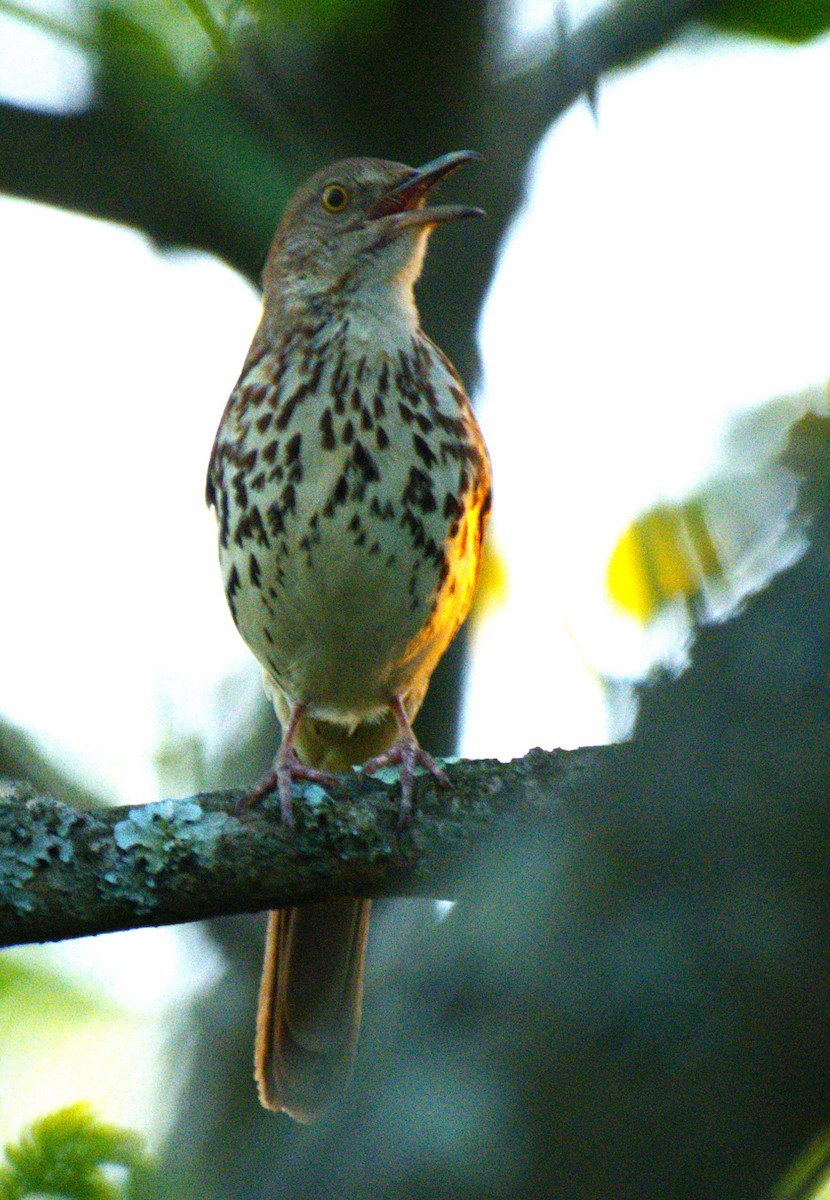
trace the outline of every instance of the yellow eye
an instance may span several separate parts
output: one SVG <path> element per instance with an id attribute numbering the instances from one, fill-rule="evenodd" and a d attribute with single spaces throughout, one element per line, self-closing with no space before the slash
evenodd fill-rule
<path id="1" fill-rule="evenodd" d="M 326 186 L 322 196 L 322 202 L 325 209 L 331 213 L 338 213 L 344 210 L 349 201 L 349 195 L 346 189 L 342 185 L 333 183 Z"/>

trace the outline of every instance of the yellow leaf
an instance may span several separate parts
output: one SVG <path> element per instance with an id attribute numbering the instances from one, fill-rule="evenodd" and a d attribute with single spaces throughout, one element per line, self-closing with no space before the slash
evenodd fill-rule
<path id="1" fill-rule="evenodd" d="M 680 599 L 689 602 L 700 596 L 708 584 L 723 577 L 724 568 L 709 530 L 702 500 L 694 498 L 682 504 L 656 506 L 636 519 L 623 533 L 612 553 L 607 570 L 607 590 L 616 604 L 644 624 L 654 618 L 665 606 Z"/>

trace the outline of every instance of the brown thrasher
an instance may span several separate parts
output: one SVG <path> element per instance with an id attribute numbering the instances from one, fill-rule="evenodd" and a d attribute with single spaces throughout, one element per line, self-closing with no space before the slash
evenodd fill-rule
<path id="1" fill-rule="evenodd" d="M 259 662 L 284 733 L 273 771 L 251 793 L 260 797 L 276 785 L 285 824 L 292 824 L 292 781 L 330 782 L 329 772 L 400 764 L 402 820 L 409 816 L 416 765 L 445 780 L 439 765 L 419 747 L 411 727 L 433 670 L 469 610 L 477 579 L 491 493 L 488 455 L 462 384 L 447 358 L 421 331 L 413 294 L 430 232 L 441 223 L 481 214 L 478 209 L 453 205 L 424 207 L 431 187 L 475 154 L 457 151 L 417 169 L 388 161 L 355 159 L 339 162 L 313 176 L 288 203 L 264 270 L 264 314 L 218 431 L 208 471 L 207 500 L 218 516 L 220 561 L 228 603 L 238 629 Z M 255 1072 L 262 1104 L 310 1121 L 350 1071 L 359 1026 L 370 901 L 346 899 L 270 913 L 258 1017 Z"/>

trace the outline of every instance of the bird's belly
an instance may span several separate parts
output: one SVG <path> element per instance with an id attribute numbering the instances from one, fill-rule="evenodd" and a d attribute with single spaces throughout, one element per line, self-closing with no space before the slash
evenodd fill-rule
<path id="1" fill-rule="evenodd" d="M 231 604 L 237 626 L 267 674 L 291 701 L 306 703 L 318 716 L 348 721 L 382 712 L 393 696 L 405 693 L 423 678 L 425 682 L 465 614 L 470 598 L 456 584 L 449 594 L 447 570 L 442 572 L 442 555 L 412 557 L 396 526 L 370 519 L 363 510 L 359 529 L 350 528 L 354 514 L 318 523 L 316 539 L 300 523 L 287 555 L 271 548 L 251 550 L 241 557 L 230 553 L 222 563 L 227 582 L 234 568 L 248 577 Z"/>
<path id="2" fill-rule="evenodd" d="M 253 368 L 226 423 L 227 437 L 218 439 L 210 474 L 220 528 L 220 556 L 228 601 L 239 630 L 261 664 L 274 693 L 329 719 L 349 724 L 384 711 L 394 696 L 408 695 L 416 709 L 431 673 L 469 608 L 477 574 L 489 480 L 486 452 L 463 392 L 434 349 L 415 338 L 392 358 L 386 352 L 369 355 L 363 342 L 308 379 L 294 361 L 281 403 L 273 402 L 273 386 Z"/>

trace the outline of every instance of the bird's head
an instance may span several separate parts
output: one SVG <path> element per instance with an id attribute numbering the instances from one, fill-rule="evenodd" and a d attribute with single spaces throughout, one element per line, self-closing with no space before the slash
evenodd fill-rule
<path id="1" fill-rule="evenodd" d="M 264 273 L 265 303 L 281 310 L 308 307 L 330 298 L 343 303 L 362 303 L 368 307 L 388 305 L 395 294 L 410 305 L 412 286 L 419 275 L 429 233 L 438 224 L 483 214 L 481 209 L 453 204 L 425 207 L 430 192 L 437 183 L 462 164 L 480 157 L 473 152 L 459 151 L 442 156 L 417 169 L 389 161 L 364 158 L 343 160 L 317 173 L 297 190 L 286 209 L 270 250 Z"/>

